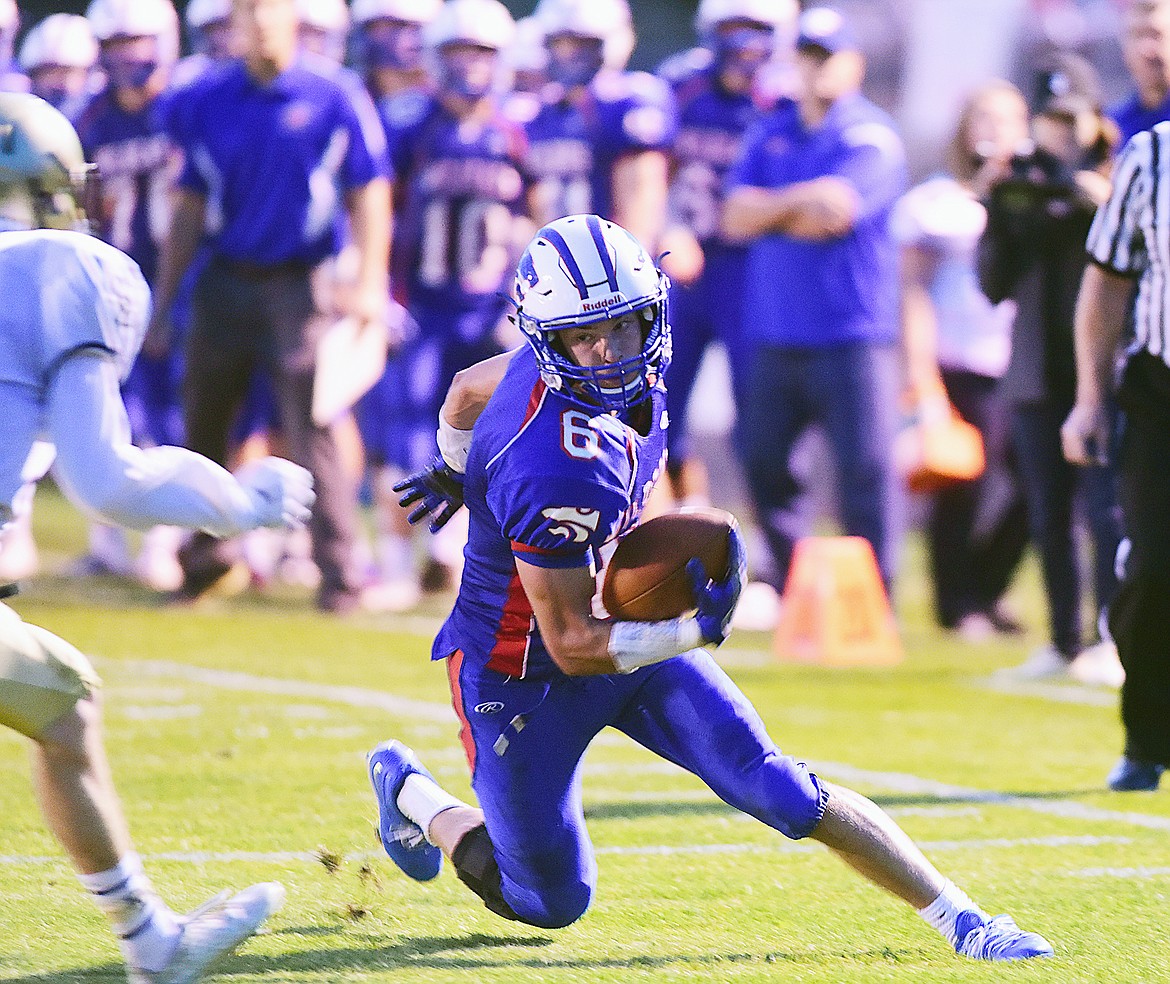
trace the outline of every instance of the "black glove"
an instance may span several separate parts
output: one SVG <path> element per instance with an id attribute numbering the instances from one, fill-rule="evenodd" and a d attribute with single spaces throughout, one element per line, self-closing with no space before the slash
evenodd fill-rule
<path id="1" fill-rule="evenodd" d="M 408 516 L 409 523 L 413 525 L 429 515 L 431 519 L 429 529 L 433 533 L 441 529 L 464 504 L 463 475 L 455 471 L 440 457 L 436 457 L 426 468 L 404 479 L 393 486 L 393 491 L 405 493 L 398 502 L 403 508 L 420 503 Z"/>

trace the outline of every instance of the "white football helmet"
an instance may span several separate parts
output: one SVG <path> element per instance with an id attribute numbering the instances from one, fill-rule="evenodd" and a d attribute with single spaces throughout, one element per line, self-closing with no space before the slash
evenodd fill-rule
<path id="1" fill-rule="evenodd" d="M 20 14 L 15 0 L 0 0 L 0 70 L 6 69 L 11 61 L 15 39 L 20 27 Z"/>
<path id="2" fill-rule="evenodd" d="M 799 14 L 798 0 L 700 0 L 695 19 L 695 31 L 701 38 L 713 31 L 722 23 L 735 20 L 749 21 L 769 26 L 775 30 L 780 31 L 793 26 Z"/>
<path id="3" fill-rule="evenodd" d="M 437 17 L 424 28 L 423 35 L 424 44 L 428 51 L 436 51 L 445 45 L 453 43 L 467 43 L 499 51 L 510 45 L 515 33 L 515 24 L 510 13 L 499 0 L 448 0 L 441 9 Z"/>
<path id="4" fill-rule="evenodd" d="M 185 20 L 188 27 L 194 30 L 202 30 L 211 24 L 229 19 L 231 14 L 232 0 L 190 0 L 184 11 Z"/>
<path id="5" fill-rule="evenodd" d="M 86 12 L 93 33 L 100 44 L 118 38 L 155 37 L 155 52 L 151 60 L 145 62 L 121 58 L 102 49 L 101 62 L 114 86 L 131 86 L 142 85 L 158 66 L 172 66 L 179 57 L 179 22 L 174 6 L 167 0 L 92 0 Z"/>
<path id="6" fill-rule="evenodd" d="M 350 12 L 344 0 L 295 0 L 300 23 L 299 28 L 301 46 L 308 50 L 339 63 L 344 60 L 346 39 L 349 30 Z"/>
<path id="7" fill-rule="evenodd" d="M 540 0 L 532 14 L 542 25 L 546 39 L 557 34 L 566 34 L 598 40 L 602 43 L 601 62 L 593 71 L 594 75 L 601 67 L 620 70 L 625 68 L 632 54 L 636 41 L 632 17 L 627 0 Z M 549 69 L 555 74 L 563 74 L 552 59 Z M 557 79 L 569 84 L 582 84 L 578 78 Z"/>
<path id="8" fill-rule="evenodd" d="M 625 411 L 645 400 L 651 390 L 663 377 L 671 360 L 671 334 L 667 306 L 669 282 L 642 245 L 625 229 L 595 215 L 573 215 L 558 219 L 542 228 L 529 244 L 518 265 L 515 286 L 518 324 L 535 355 L 545 385 L 584 405 L 609 411 Z M 557 332 L 610 319 L 639 311 L 643 326 L 643 350 L 635 357 L 605 366 L 583 367 L 572 360 L 557 341 Z"/>
<path id="9" fill-rule="evenodd" d="M 352 20 L 355 25 L 363 25 L 375 20 L 386 19 L 422 25 L 429 23 L 438 15 L 443 5 L 442 0 L 353 0 L 351 11 Z"/>
<path id="10" fill-rule="evenodd" d="M 77 68 L 90 68 L 96 63 L 98 56 L 98 46 L 89 23 L 84 16 L 58 13 L 46 17 L 29 31 L 21 45 L 18 58 L 21 68 L 27 72 L 49 65 Z"/>

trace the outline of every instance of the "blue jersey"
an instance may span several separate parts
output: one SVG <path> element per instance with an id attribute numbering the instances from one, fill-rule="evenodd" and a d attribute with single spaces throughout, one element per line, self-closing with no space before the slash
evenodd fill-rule
<path id="1" fill-rule="evenodd" d="M 344 193 L 388 175 L 384 134 L 369 96 L 337 77 L 336 66 L 311 54 L 300 54 L 291 66 L 266 85 L 256 82 L 237 59 L 210 68 L 175 92 L 169 123 L 172 135 L 186 156 L 180 185 L 207 198 L 212 250 L 231 259 L 266 265 L 294 262 L 313 264 L 339 251 L 345 235 Z"/>
<path id="2" fill-rule="evenodd" d="M 906 188 L 907 172 L 903 145 L 888 114 L 857 93 L 834 102 L 818 128 L 807 130 L 794 103 L 784 102 L 755 126 L 745 139 L 744 155 L 728 175 L 728 187 L 745 186 L 773 189 L 826 176 L 840 177 L 852 185 L 862 201 L 854 226 L 845 236 L 825 241 L 802 240 L 779 233 L 766 233 L 749 245 L 743 327 L 749 339 L 779 347 L 822 348 L 852 342 L 893 342 L 899 333 L 899 296 L 898 247 L 888 227 L 893 206 Z"/>
<path id="3" fill-rule="evenodd" d="M 413 91 L 385 101 L 380 107 L 386 129 L 397 203 L 391 277 L 397 297 L 428 331 L 470 342 L 492 331 L 502 316 L 514 262 L 514 218 L 525 211 L 527 182 L 523 175 L 524 139 L 522 130 L 497 111 L 481 120 L 459 121 L 433 96 Z"/>
<path id="4" fill-rule="evenodd" d="M 670 188 L 669 208 L 672 218 L 692 231 L 707 250 L 713 246 L 740 250 L 722 241 L 719 228 L 727 173 L 741 155 L 745 132 L 759 118 L 760 110 L 752 96 L 728 93 L 718 85 L 716 67 L 708 67 L 677 75 L 671 80 L 678 113 L 678 132 L 674 148 L 674 165 Z"/>
<path id="5" fill-rule="evenodd" d="M 1170 95 L 1159 105 L 1152 108 L 1145 107 L 1140 102 L 1137 95 L 1133 94 L 1123 102 L 1108 111 L 1108 115 L 1117 125 L 1121 133 L 1120 145 L 1124 145 L 1135 134 L 1152 128 L 1156 124 L 1170 119 Z"/>
<path id="6" fill-rule="evenodd" d="M 543 222 L 571 214 L 594 213 L 610 218 L 613 211 L 612 177 L 615 165 L 622 156 L 648 150 L 668 150 L 674 141 L 676 121 L 671 93 L 663 81 L 645 73 L 601 72 L 592 82 L 579 106 L 565 101 L 544 104 L 527 127 L 529 148 L 528 169 L 535 181 L 536 213 Z"/>
<path id="7" fill-rule="evenodd" d="M 102 178 L 102 211 L 97 224 L 97 235 L 136 260 L 148 282 L 153 282 L 157 268 L 159 245 L 167 235 L 170 219 L 170 191 L 181 164 L 181 156 L 165 132 L 163 124 L 165 96 L 160 97 L 138 112 L 127 112 L 119 106 L 111 89 L 107 88 L 93 97 L 80 114 L 75 125 L 88 160 L 97 164 Z"/>
<path id="8" fill-rule="evenodd" d="M 460 650 L 467 662 L 511 676 L 557 673 L 544 645 L 517 572 L 516 557 L 535 566 L 558 568 L 595 567 L 601 547 L 637 524 L 647 497 L 665 464 L 665 389 L 660 386 L 651 393 L 646 436 L 613 414 L 591 412 L 544 385 L 532 352 L 527 346 L 514 356 L 504 377 L 476 424 L 465 477 L 465 500 L 470 512 L 470 528 L 459 594 L 454 609 L 435 639 L 432 658 L 443 659 Z"/>

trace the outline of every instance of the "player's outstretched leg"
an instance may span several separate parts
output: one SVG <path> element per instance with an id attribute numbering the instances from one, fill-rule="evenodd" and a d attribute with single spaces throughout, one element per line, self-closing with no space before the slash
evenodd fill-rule
<path id="1" fill-rule="evenodd" d="M 439 874 L 442 864 L 442 853 L 439 848 L 429 843 L 422 828 L 407 817 L 398 806 L 397 799 L 408 776 L 418 773 L 434 781 L 412 750 L 395 739 L 378 744 L 367 756 L 368 771 L 379 809 L 378 834 L 383 847 L 390 858 L 409 876 L 420 881 L 431 880 Z"/>
<path id="2" fill-rule="evenodd" d="M 193 984 L 201 979 L 213 964 L 253 934 L 265 920 L 281 906 L 286 892 L 279 883 L 271 882 L 254 885 L 232 896 L 224 892 L 181 918 L 181 931 L 176 951 L 165 967 L 157 971 L 128 967 L 128 984 Z"/>

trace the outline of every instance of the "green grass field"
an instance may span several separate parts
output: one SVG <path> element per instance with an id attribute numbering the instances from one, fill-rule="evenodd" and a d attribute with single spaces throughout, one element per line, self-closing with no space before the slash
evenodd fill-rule
<path id="1" fill-rule="evenodd" d="M 80 519 L 48 489 L 38 495 L 37 526 L 45 570 L 13 603 L 25 618 L 51 628 L 90 654 L 105 681 L 108 748 L 138 847 L 161 893 L 176 907 L 191 908 L 222 887 L 279 878 L 289 897 L 269 929 L 220 966 L 223 981 L 369 982 L 894 981 L 1170 981 L 1166 942 L 1170 886 L 1170 794 L 1109 794 L 1102 782 L 1121 745 L 1115 694 L 1068 684 L 1000 691 L 988 683 L 993 670 L 1019 662 L 1043 637 L 1035 573 L 1030 568 L 1015 595 L 1034 629 L 1026 640 L 974 648 L 944 638 L 929 625 L 920 557 L 913 542 L 899 605 L 908 657 L 894 670 L 832 670 L 775 663 L 763 635 L 734 636 L 719 657 L 760 710 L 781 747 L 807 758 L 826 776 L 863 791 L 896 815 L 934 860 L 981 904 L 1049 935 L 1059 955 L 1025 965 L 978 965 L 959 958 L 908 909 L 860 880 L 815 844 L 794 844 L 723 806 L 696 781 L 610 732 L 598 739 L 586 760 L 586 806 L 600 867 L 598 895 L 585 919 L 560 932 L 538 930 L 494 918 L 447 870 L 433 883 L 419 886 L 398 872 L 375 844 L 363 753 L 384 737 L 399 736 L 458 794 L 469 790 L 441 668 L 428 662 L 429 642 L 447 598 L 408 619 L 329 620 L 316 616 L 300 596 L 248 597 L 191 611 L 159 608 L 144 591 L 111 580 L 65 581 L 52 573 L 84 543 Z M 0 981 L 95 982 L 124 980 L 114 941 L 41 822 L 32 800 L 24 739 L 0 731 Z"/>

